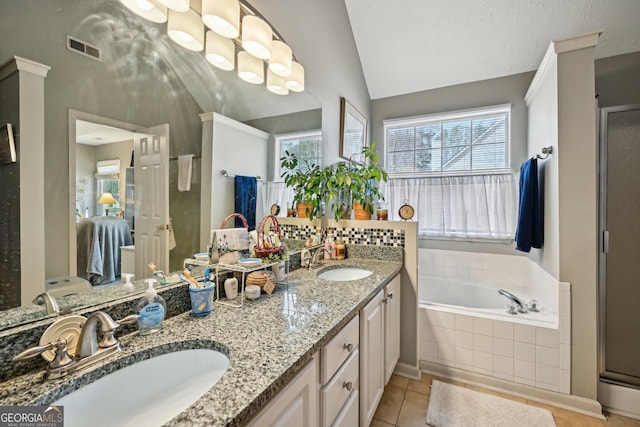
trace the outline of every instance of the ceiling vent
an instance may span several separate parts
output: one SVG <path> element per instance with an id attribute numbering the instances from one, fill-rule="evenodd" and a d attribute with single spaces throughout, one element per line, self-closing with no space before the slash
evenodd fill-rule
<path id="1" fill-rule="evenodd" d="M 101 50 L 98 48 L 76 38 L 67 35 L 67 49 L 73 52 L 77 53 L 95 60 L 102 61 Z"/>

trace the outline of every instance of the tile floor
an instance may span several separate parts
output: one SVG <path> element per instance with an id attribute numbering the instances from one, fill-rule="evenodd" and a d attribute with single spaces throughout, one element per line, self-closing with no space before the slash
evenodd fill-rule
<path id="1" fill-rule="evenodd" d="M 441 381 L 508 398 L 524 403 L 545 408 L 551 411 L 554 417 L 557 427 L 640 427 L 640 421 L 613 414 L 605 414 L 607 420 L 605 421 L 570 411 L 507 395 L 463 383 L 431 376 L 423 373 L 421 381 L 417 381 L 402 377 L 393 375 L 385 389 L 383 396 L 370 427 L 401 427 L 426 426 L 426 414 L 428 405 L 431 380 L 436 379 Z"/>

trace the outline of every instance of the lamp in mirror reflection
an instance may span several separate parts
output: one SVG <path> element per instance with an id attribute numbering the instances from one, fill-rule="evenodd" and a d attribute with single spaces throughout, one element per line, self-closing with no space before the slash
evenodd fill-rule
<path id="1" fill-rule="evenodd" d="M 290 92 L 286 85 L 285 78 L 276 74 L 269 68 L 267 71 L 267 84 L 266 82 L 267 89 L 273 93 L 280 95 L 286 95 Z"/>
<path id="2" fill-rule="evenodd" d="M 186 12 L 189 10 L 190 6 L 190 0 L 159 0 L 157 1 L 168 8 L 177 12 Z"/>
<path id="3" fill-rule="evenodd" d="M 163 23 L 167 21 L 168 14 L 167 7 L 166 7 L 155 0 L 121 0 L 123 4 L 133 12 L 154 23 Z"/>
<path id="4" fill-rule="evenodd" d="M 212 31 L 207 31 L 206 36 L 206 49 L 205 58 L 213 65 L 224 70 L 233 70 L 235 66 L 235 47 L 232 40 L 221 36 Z"/>
<path id="5" fill-rule="evenodd" d="M 202 20 L 207 27 L 216 33 L 222 36 L 230 39 L 237 38 L 240 34 L 239 30 L 240 16 L 240 5 L 238 0 L 203 0 L 202 5 Z"/>
<path id="6" fill-rule="evenodd" d="M 275 76 L 267 77 L 267 89 L 274 93 L 285 94 L 304 91 L 305 85 L 304 68 L 296 60 L 291 48 L 276 30 L 251 6 L 243 0 L 204 0 L 191 8 L 189 0 L 120 0 L 130 10 L 148 20 L 158 23 L 167 22 L 167 31 L 170 38 L 182 47 L 196 52 L 205 51 L 205 58 L 215 67 L 229 71 L 235 69 L 235 62 L 238 63 L 238 76 L 245 81 L 255 84 L 261 84 L 265 81 L 264 68 L 266 62 L 268 70 Z M 238 45 L 237 61 L 234 61 Z M 278 77 L 284 78 L 284 83 Z"/>
<path id="7" fill-rule="evenodd" d="M 262 84 L 264 81 L 264 62 L 245 51 L 240 51 L 238 54 L 238 76 L 243 80 L 253 84 Z"/>
<path id="8" fill-rule="evenodd" d="M 107 192 L 103 193 L 98 201 L 98 204 L 102 204 L 105 205 L 105 216 L 108 216 L 109 212 L 110 205 L 111 205 L 117 202 L 116 201 L 114 197 L 111 193 Z"/>
<path id="9" fill-rule="evenodd" d="M 175 42 L 183 47 L 192 51 L 198 52 L 204 49 L 205 36 L 204 31 L 204 25 L 200 17 L 192 8 L 186 12 L 182 13 L 169 10 L 167 28 L 168 35 Z"/>

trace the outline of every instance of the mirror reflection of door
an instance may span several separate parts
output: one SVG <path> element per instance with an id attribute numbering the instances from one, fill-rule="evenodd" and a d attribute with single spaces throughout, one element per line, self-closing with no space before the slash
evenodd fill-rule
<path id="1" fill-rule="evenodd" d="M 100 218 L 107 216 L 123 218 L 116 225 L 122 228 L 125 221 L 131 234 L 131 245 L 109 248 L 110 254 L 102 254 L 118 261 L 117 277 L 93 278 L 92 283 L 98 286 L 120 283 L 120 276 L 122 272 L 135 274 L 135 279 L 152 276 L 146 264 L 153 261 L 160 269 L 168 268 L 168 230 L 160 232 L 159 223 L 168 224 L 168 124 L 145 130 L 140 134 L 134 133 L 142 127 L 74 111 L 75 117 L 75 173 L 70 184 L 70 204 L 73 222 L 70 232 L 70 274 L 88 278 L 92 275 L 87 267 L 91 261 L 81 251 L 86 251 L 85 247 L 79 248 L 79 233 L 81 221 L 117 221 Z M 149 149 L 153 155 L 146 158 L 136 153 L 134 141 L 150 141 Z M 144 174 L 136 183 L 136 178 L 142 173 L 133 167 L 137 159 L 139 164 L 148 163 L 142 170 Z M 156 230 L 152 234 L 147 230 Z M 142 236 L 138 242 L 136 236 Z"/>

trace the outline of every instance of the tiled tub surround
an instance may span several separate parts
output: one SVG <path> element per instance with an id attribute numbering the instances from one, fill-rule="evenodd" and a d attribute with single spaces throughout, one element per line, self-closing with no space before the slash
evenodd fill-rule
<path id="1" fill-rule="evenodd" d="M 570 394 L 570 360 L 571 348 L 570 325 L 570 287 L 568 283 L 559 282 L 526 257 L 505 255 L 470 253 L 428 249 L 420 249 L 419 285 L 421 289 L 441 279 L 476 283 L 497 289 L 503 288 L 528 301 L 533 297 L 541 303 L 542 313 L 535 313 L 512 315 L 506 313 L 507 298 L 504 298 L 504 308 L 492 310 L 431 304 L 420 296 L 419 325 L 419 352 L 422 369 L 429 370 L 430 363 L 459 369 L 541 389 Z M 435 276 L 438 280 L 429 280 Z"/>
<path id="2" fill-rule="evenodd" d="M 316 278 L 317 270 L 300 269 L 289 273 L 289 286 L 279 286 L 271 297 L 263 295 L 257 301 L 246 301 L 242 309 L 215 304 L 213 314 L 201 319 L 193 318 L 188 311 L 165 321 L 164 330 L 158 333 L 142 337 L 134 333 L 120 338 L 124 345 L 124 351 L 98 364 L 64 378 L 42 382 L 42 371 L 22 375 L 3 383 L 0 394 L 0 405 L 47 404 L 81 386 L 136 360 L 176 349 L 207 347 L 218 349 L 229 356 L 231 365 L 220 381 L 192 406 L 172 420 L 168 425 L 201 425 L 206 426 L 243 425 L 301 369 L 321 347 L 325 344 L 387 283 L 401 270 L 403 255 L 402 248 L 381 248 L 371 254 L 375 259 L 357 259 L 358 248 L 351 248 L 351 257 L 343 261 L 325 261 L 325 266 L 336 265 L 360 266 L 371 270 L 375 273 L 364 279 L 344 283 L 323 281 Z M 23 348 L 15 348 L 16 353 Z"/>

